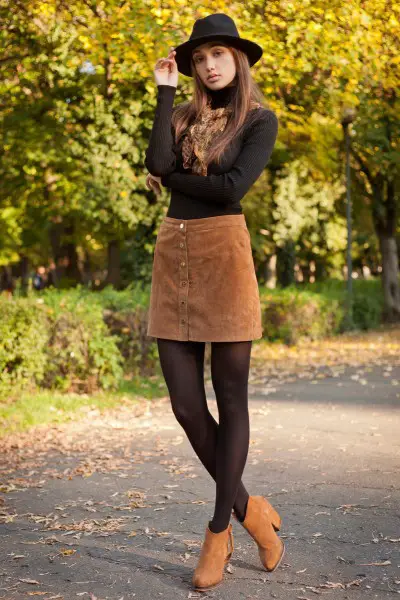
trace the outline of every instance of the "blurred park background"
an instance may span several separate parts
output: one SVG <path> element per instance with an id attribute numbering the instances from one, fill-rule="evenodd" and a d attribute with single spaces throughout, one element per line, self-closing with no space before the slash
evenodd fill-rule
<path id="1" fill-rule="evenodd" d="M 392 350 L 399 342 L 400 299 L 399 260 L 400 107 L 399 98 L 400 48 L 399 32 L 400 4 L 391 0 L 313 0 L 249 0 L 242 2 L 203 1 L 200 6 L 184 0 L 14 0 L 0 0 L 1 27 L 0 88 L 1 155 L 0 168 L 0 417 L 2 424 L 24 427 L 48 419 L 56 419 L 88 399 L 106 403 L 141 394 L 149 397 L 166 392 L 160 373 L 155 339 L 146 336 L 147 314 L 154 246 L 159 226 L 168 208 L 168 189 L 158 197 L 145 186 L 144 156 L 152 126 L 157 92 L 153 71 L 156 60 L 189 37 L 194 20 L 217 11 L 232 15 L 242 36 L 257 41 L 265 50 L 262 58 L 251 71 L 280 123 L 278 139 L 268 166 L 241 203 L 251 235 L 263 313 L 264 338 L 253 345 L 266 368 L 288 357 L 289 349 L 305 343 L 325 346 L 364 332 L 390 331 L 388 343 Z M 175 103 L 191 97 L 192 80 L 180 74 Z M 377 336 L 372 354 L 381 352 Z M 347 355 L 360 352 L 358 344 Z"/>

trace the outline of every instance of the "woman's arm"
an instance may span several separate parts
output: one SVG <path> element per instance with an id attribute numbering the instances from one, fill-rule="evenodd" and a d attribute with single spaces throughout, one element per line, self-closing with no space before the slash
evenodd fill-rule
<path id="1" fill-rule="evenodd" d="M 157 86 L 157 102 L 154 120 L 148 147 L 146 151 L 144 165 L 152 175 L 161 176 L 174 171 L 176 164 L 176 156 L 173 149 L 174 141 L 173 129 L 171 122 L 171 118 L 173 110 L 173 104 L 176 91 L 176 87 L 170 85 L 164 84 Z"/>
<path id="2" fill-rule="evenodd" d="M 160 177 L 163 186 L 203 199 L 206 203 L 213 202 L 227 205 L 238 202 L 246 193 L 262 172 L 269 160 L 276 140 L 278 129 L 278 120 L 274 112 L 264 108 L 260 119 L 251 125 L 244 136 L 243 145 L 240 154 L 230 170 L 222 174 L 212 174 L 205 176 L 175 172 Z"/>

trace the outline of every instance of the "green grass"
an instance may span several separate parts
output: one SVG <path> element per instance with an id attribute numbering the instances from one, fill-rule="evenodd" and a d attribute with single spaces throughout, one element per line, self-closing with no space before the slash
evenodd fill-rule
<path id="1" fill-rule="evenodd" d="M 47 391 L 43 391 L 36 393 L 22 393 L 18 399 L 8 403 L 0 403 L 0 437 L 26 430 L 37 425 L 48 423 L 60 423 L 72 420 L 77 417 L 83 407 L 97 408 L 101 411 L 117 407 L 123 403 L 133 405 L 143 402 L 143 398 L 149 401 L 167 394 L 167 390 L 164 380 L 159 374 L 150 378 L 137 378 L 122 382 L 118 390 L 113 392 L 99 392 L 93 395 L 62 393 Z"/>

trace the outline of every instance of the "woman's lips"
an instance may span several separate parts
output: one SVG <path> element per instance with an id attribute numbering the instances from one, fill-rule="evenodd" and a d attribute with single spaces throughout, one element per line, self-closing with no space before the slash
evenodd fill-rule
<path id="1" fill-rule="evenodd" d="M 217 75 L 212 77 L 211 77 L 207 80 L 210 81 L 214 81 L 219 78 L 219 75 Z"/>

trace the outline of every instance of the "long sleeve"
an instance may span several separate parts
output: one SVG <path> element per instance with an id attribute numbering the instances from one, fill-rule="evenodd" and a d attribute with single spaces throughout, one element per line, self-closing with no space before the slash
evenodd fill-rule
<path id="1" fill-rule="evenodd" d="M 165 84 L 157 86 L 157 102 L 152 130 L 150 135 L 148 147 L 146 151 L 144 165 L 152 175 L 161 176 L 174 171 L 176 164 L 176 156 L 173 149 L 174 143 L 173 129 L 171 123 L 171 118 L 173 110 L 173 104 L 176 91 L 176 87 Z"/>
<path id="2" fill-rule="evenodd" d="M 243 144 L 240 154 L 229 171 L 222 174 L 211 174 L 205 176 L 175 172 L 161 176 L 161 181 L 164 186 L 188 195 L 200 198 L 206 202 L 212 202 L 227 205 L 240 201 L 252 185 L 258 178 L 268 162 L 273 150 L 278 131 L 278 119 L 274 112 L 268 109 L 264 109 L 260 119 L 251 125 L 244 136 Z"/>

